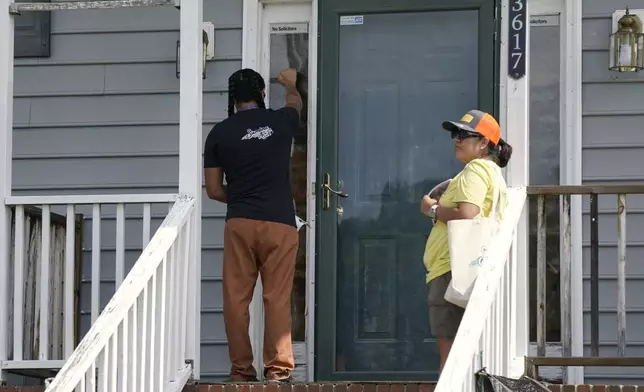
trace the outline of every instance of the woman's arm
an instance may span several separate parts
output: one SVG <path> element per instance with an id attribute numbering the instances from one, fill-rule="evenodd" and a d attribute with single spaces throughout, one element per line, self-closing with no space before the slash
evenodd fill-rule
<path id="1" fill-rule="evenodd" d="M 430 216 L 430 211 L 433 206 L 438 204 L 435 215 L 435 219 L 446 223 L 451 220 L 466 219 L 472 219 L 478 215 L 480 210 L 479 206 L 471 203 L 465 202 L 458 203 L 456 207 L 448 207 L 440 206 L 437 200 L 433 199 L 426 195 L 425 195 L 421 201 L 421 211 L 425 216 Z"/>
<path id="2" fill-rule="evenodd" d="M 466 219 L 474 219 L 481 211 L 481 206 L 483 206 L 488 192 L 488 175 L 481 162 L 473 162 L 465 167 L 463 171 L 453 180 L 451 198 L 456 205 L 455 207 L 450 207 L 442 206 L 435 200 L 428 197 L 424 202 L 428 212 L 434 204 L 438 204 L 435 213 L 435 219 L 439 220 L 446 223 L 453 220 Z"/>
<path id="3" fill-rule="evenodd" d="M 444 207 L 439 205 L 436 211 L 436 219 L 446 223 L 452 220 L 467 219 L 472 219 L 478 215 L 480 210 L 479 206 L 466 202 L 461 203 L 457 203 L 457 207 L 452 208 Z"/>

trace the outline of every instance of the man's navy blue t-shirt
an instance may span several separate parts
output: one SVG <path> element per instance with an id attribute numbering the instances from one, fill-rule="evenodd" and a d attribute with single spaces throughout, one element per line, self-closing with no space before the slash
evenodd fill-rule
<path id="1" fill-rule="evenodd" d="M 206 139 L 204 155 L 204 168 L 222 168 L 227 182 L 227 219 L 236 218 L 243 218 L 274 222 L 295 226 L 295 215 L 290 180 L 290 156 L 293 137 L 299 125 L 299 113 L 294 108 L 287 107 L 277 110 L 258 108 L 241 111 L 214 126 Z"/>

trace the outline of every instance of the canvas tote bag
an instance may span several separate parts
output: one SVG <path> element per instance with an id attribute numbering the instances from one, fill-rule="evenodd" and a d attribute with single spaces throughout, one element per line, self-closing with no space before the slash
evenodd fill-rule
<path id="1" fill-rule="evenodd" d="M 486 252 L 489 242 L 498 229 L 499 225 L 498 212 L 497 210 L 500 202 L 501 196 L 500 188 L 502 175 L 497 165 L 492 162 L 488 163 L 495 166 L 495 176 L 493 188 L 493 199 L 490 213 L 488 217 L 483 217 L 482 210 L 477 217 L 470 219 L 453 220 L 448 222 L 448 244 L 452 277 L 444 297 L 447 301 L 461 307 L 466 307 L 475 281 Z"/>

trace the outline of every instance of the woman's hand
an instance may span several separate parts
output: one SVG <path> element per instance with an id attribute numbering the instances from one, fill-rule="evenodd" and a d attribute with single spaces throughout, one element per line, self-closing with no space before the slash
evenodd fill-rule
<path id="1" fill-rule="evenodd" d="M 431 198 L 427 195 L 425 195 L 422 199 L 420 203 L 420 210 L 425 216 L 429 216 L 429 212 L 432 206 L 436 205 L 437 204 L 437 200 Z"/>

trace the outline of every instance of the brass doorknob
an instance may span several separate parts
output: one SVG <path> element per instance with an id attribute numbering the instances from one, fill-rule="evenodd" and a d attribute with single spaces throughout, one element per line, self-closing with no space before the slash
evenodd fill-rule
<path id="1" fill-rule="evenodd" d="M 324 184 L 323 187 L 323 189 L 336 195 L 339 197 L 344 198 L 348 198 L 349 195 L 347 193 L 340 191 L 333 190 L 328 184 Z"/>
<path id="2" fill-rule="evenodd" d="M 339 197 L 344 198 L 348 198 L 348 194 L 342 191 L 332 189 L 330 185 L 330 176 L 328 173 L 324 173 L 322 188 L 323 198 L 323 209 L 327 209 L 330 208 L 330 194 L 333 194 Z"/>

